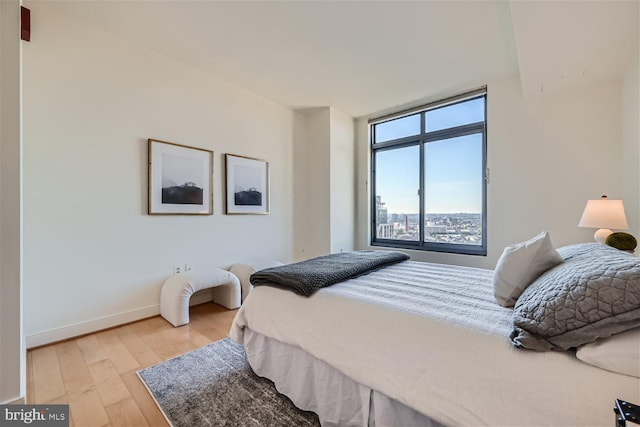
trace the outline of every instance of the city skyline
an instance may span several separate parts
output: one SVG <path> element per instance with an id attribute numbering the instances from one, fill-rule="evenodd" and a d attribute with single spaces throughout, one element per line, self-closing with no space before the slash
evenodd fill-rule
<path id="1" fill-rule="evenodd" d="M 474 245 L 481 245 L 483 241 L 483 218 L 481 213 L 440 213 L 438 214 L 426 214 L 423 225 L 425 242 Z M 421 231 L 419 214 L 415 213 L 396 213 L 388 214 L 381 200 L 377 198 L 376 223 L 376 238 L 396 240 L 413 241 L 419 241 Z"/>

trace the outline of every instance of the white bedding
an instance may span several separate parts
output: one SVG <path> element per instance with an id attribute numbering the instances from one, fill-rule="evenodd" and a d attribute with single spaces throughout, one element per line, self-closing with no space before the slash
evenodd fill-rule
<path id="1" fill-rule="evenodd" d="M 270 338 L 299 347 L 361 384 L 378 391 L 444 424 L 451 425 L 610 425 L 613 418 L 611 407 L 616 396 L 635 403 L 640 400 L 640 379 L 610 372 L 582 363 L 570 352 L 535 352 L 513 348 L 507 337 L 511 329 L 511 309 L 501 307 L 493 300 L 492 271 L 407 261 L 321 290 L 308 299 L 285 290 L 266 286 L 255 287 L 237 314 L 229 334 L 235 340 L 243 344 L 243 328 L 247 327 Z"/>
<path id="2" fill-rule="evenodd" d="M 298 408 L 315 412 L 321 421 L 322 427 L 395 427 L 402 426 L 445 427 L 440 424 L 379 392 L 375 391 L 356 382 L 329 365 L 296 346 L 285 344 L 256 332 L 248 328 L 244 328 L 244 342 L 247 358 L 256 375 L 271 379 L 279 392 L 287 395 Z"/>

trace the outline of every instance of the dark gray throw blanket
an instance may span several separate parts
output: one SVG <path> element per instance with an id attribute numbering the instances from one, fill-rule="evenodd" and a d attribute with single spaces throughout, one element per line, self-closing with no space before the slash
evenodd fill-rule
<path id="1" fill-rule="evenodd" d="M 332 285 L 409 259 L 408 255 L 399 252 L 379 251 L 354 251 L 323 256 L 300 262 L 272 268 L 261 270 L 251 275 L 250 281 L 253 286 L 268 285 L 288 289 L 307 297 L 311 295 L 320 288 Z"/>

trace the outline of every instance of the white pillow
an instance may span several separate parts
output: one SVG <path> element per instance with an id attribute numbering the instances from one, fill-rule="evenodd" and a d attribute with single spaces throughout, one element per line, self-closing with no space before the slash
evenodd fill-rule
<path id="1" fill-rule="evenodd" d="M 553 247 L 548 232 L 543 232 L 537 236 L 527 241 L 506 247 L 497 263 L 493 280 L 495 297 L 499 304 L 505 307 L 512 307 L 518 298 L 527 287 L 544 272 L 563 262 L 563 259 Z"/>
<path id="2" fill-rule="evenodd" d="M 607 370 L 640 378 L 640 328 L 635 328 L 606 338 L 600 339 L 592 343 L 581 346 L 577 349 L 576 356 L 585 363 Z"/>

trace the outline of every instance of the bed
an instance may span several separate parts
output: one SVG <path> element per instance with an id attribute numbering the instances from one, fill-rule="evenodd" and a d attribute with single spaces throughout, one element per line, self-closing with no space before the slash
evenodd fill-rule
<path id="1" fill-rule="evenodd" d="M 640 402 L 640 378 L 613 372 L 584 363 L 577 359 L 573 350 L 539 352 L 516 348 L 508 337 L 513 331 L 513 309 L 497 305 L 493 291 L 493 270 L 404 261 L 321 289 L 308 298 L 278 287 L 256 286 L 234 318 L 230 333 L 231 338 L 245 346 L 249 362 L 256 373 L 269 379 L 300 408 L 316 412 L 324 426 L 411 425 L 481 425 L 500 426 L 529 425 L 604 426 L 613 424 L 612 406 L 615 398 Z"/>

